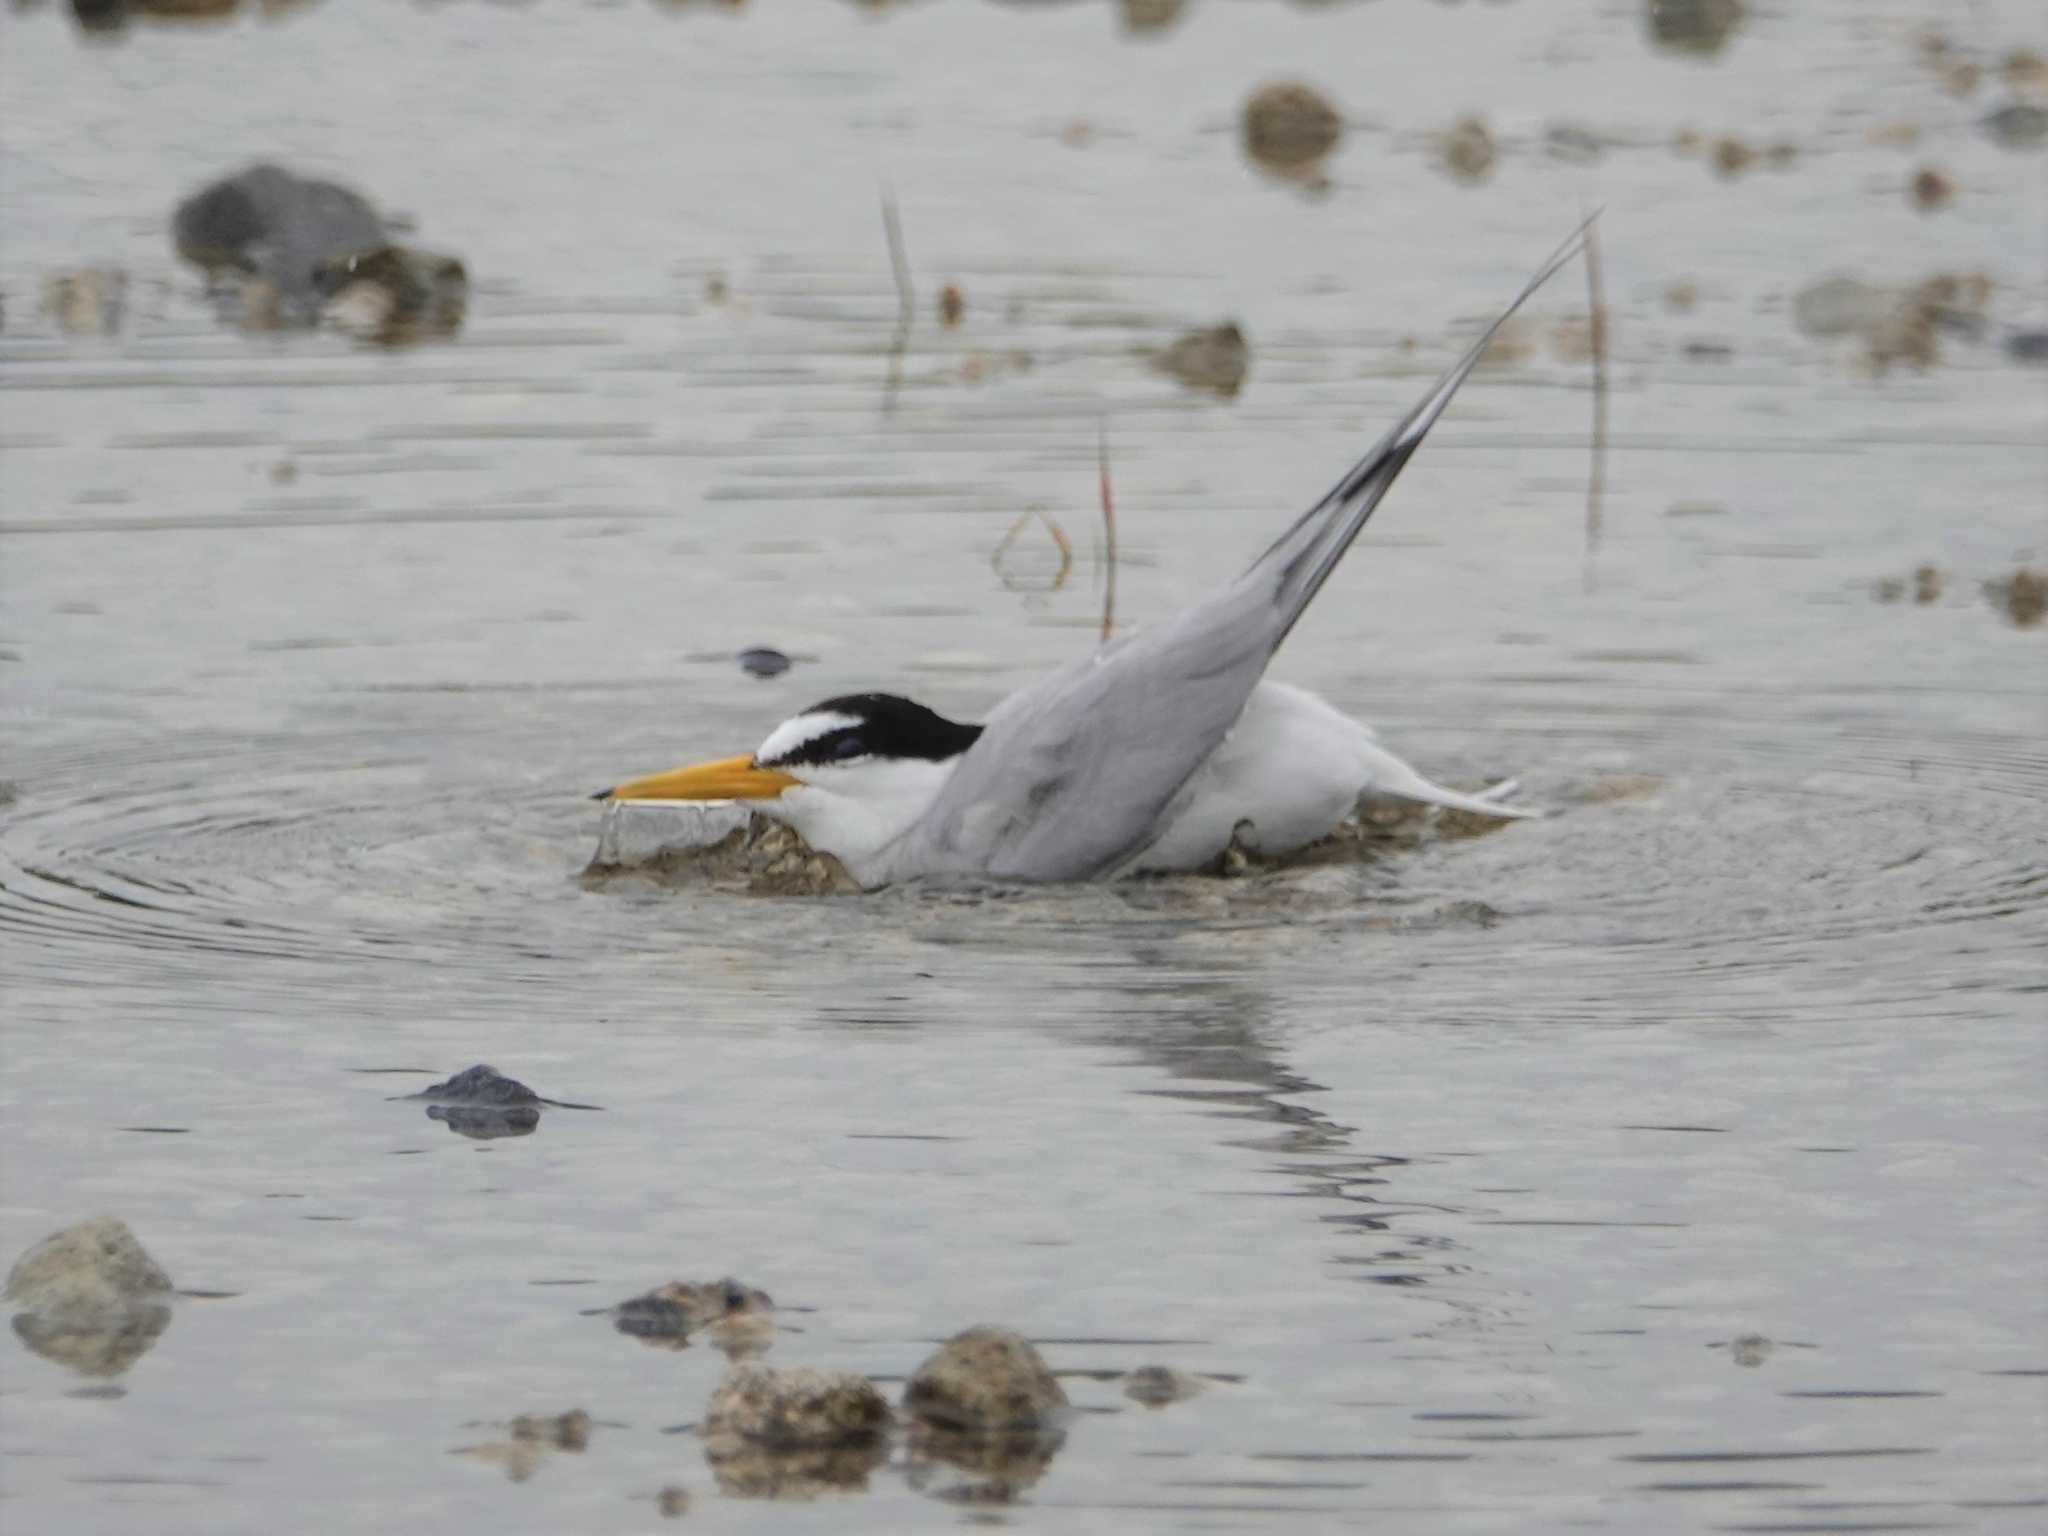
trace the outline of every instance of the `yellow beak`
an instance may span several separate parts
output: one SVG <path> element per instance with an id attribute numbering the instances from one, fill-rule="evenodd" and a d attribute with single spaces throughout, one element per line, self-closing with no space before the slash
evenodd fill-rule
<path id="1" fill-rule="evenodd" d="M 751 755 L 741 755 L 700 763 L 627 781 L 595 797 L 599 799 L 689 801 L 772 799 L 801 780 L 778 770 L 756 766 Z"/>

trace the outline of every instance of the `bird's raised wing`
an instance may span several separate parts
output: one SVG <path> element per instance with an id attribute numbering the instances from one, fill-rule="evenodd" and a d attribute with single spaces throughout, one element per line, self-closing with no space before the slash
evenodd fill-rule
<path id="1" fill-rule="evenodd" d="M 895 871 L 977 873 L 1032 880 L 1083 880 L 1109 871 L 1146 845 L 1174 796 L 1230 730 L 1271 657 L 1333 570 L 1506 320 L 1581 247 L 1583 226 L 1549 260 L 1428 393 L 1365 457 L 1232 583 L 1156 627 L 1112 644 L 1004 700 L 927 812 L 885 857 Z"/>

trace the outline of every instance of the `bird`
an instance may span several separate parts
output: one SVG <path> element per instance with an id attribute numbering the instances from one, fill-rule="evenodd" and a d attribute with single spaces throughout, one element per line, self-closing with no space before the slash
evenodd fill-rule
<path id="1" fill-rule="evenodd" d="M 1156 625 L 1120 637 L 1003 699 L 980 724 L 956 721 L 901 695 L 879 692 L 831 697 L 778 724 L 754 751 L 625 781 L 592 797 L 603 801 L 738 801 L 792 827 L 815 852 L 831 854 L 865 890 L 923 877 L 966 876 L 1025 882 L 1072 882 L 1203 867 L 1235 847 L 1269 856 L 1294 851 L 1328 834 L 1371 792 L 1507 819 L 1537 813 L 1502 801 L 1509 784 L 1471 796 L 1432 783 L 1378 743 L 1372 731 L 1307 690 L 1263 677 L 1268 664 L 1508 318 L 1582 247 L 1583 224 L 1405 416 L 1233 581 Z"/>

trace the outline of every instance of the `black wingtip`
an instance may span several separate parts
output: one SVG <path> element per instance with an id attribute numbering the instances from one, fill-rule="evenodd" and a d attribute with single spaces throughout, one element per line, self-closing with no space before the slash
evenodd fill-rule
<path id="1" fill-rule="evenodd" d="M 592 801 L 605 801 L 610 799 L 615 792 L 615 787 L 597 792 L 589 797 Z"/>

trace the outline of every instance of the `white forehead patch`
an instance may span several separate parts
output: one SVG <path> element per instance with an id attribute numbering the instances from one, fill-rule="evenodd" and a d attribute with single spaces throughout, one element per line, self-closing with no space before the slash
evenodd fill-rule
<path id="1" fill-rule="evenodd" d="M 757 762 L 771 763 L 781 759 L 830 732 L 860 725 L 865 723 L 858 717 L 835 711 L 814 711 L 795 716 L 779 725 L 755 752 Z"/>

